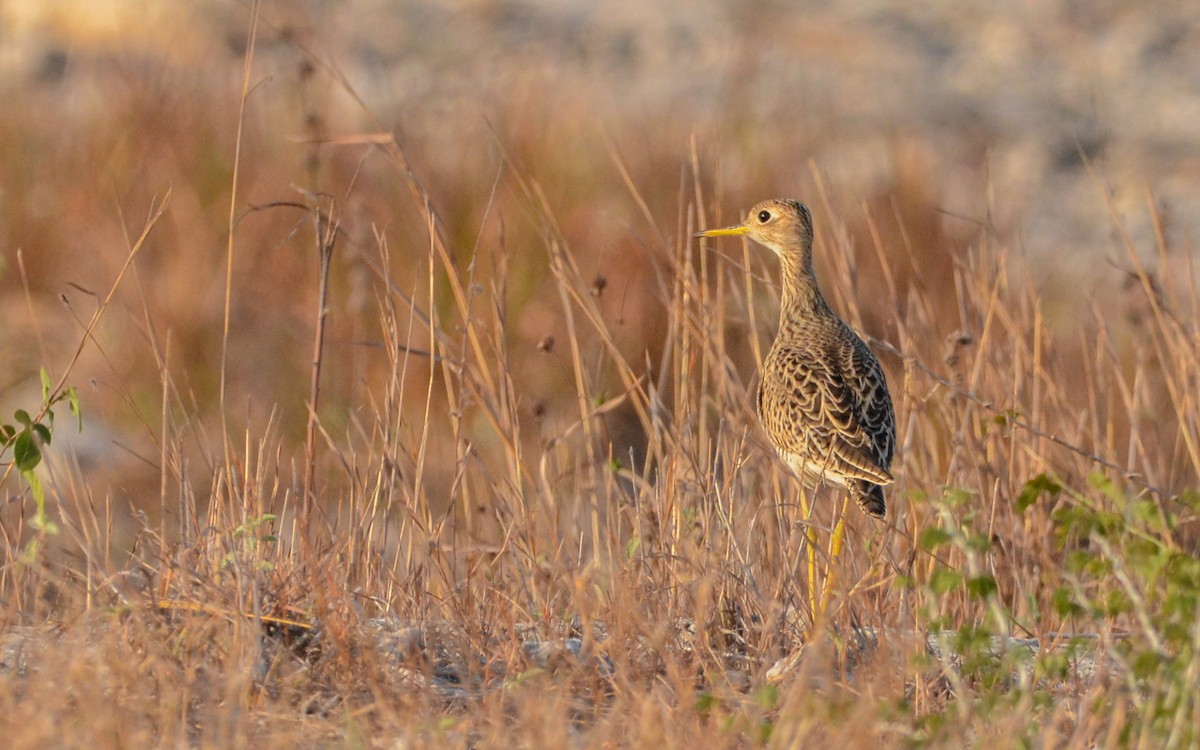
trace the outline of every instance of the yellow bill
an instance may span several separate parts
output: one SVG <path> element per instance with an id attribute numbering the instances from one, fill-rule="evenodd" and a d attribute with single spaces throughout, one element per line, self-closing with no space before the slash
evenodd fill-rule
<path id="1" fill-rule="evenodd" d="M 721 228 L 711 229 L 698 232 L 693 236 L 697 237 L 716 237 L 741 235 L 745 234 L 749 231 L 749 227 L 743 224 Z"/>

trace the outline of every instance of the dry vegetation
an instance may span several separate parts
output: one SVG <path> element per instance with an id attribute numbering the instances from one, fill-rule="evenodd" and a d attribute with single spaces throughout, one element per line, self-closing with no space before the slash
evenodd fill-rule
<path id="1" fill-rule="evenodd" d="M 489 76 L 477 110 L 419 91 L 389 116 L 334 63 L 318 32 L 270 7 L 250 34 L 240 7 L 228 46 L 174 51 L 188 62 L 158 66 L 162 49 L 95 54 L 82 73 L 2 91 L 0 271 L 4 504 L 0 511 L 0 732 L 6 747 L 963 747 L 1189 747 L 1200 743 L 1200 562 L 1200 339 L 1192 246 L 1176 243 L 1148 189 L 1134 221 L 1158 230 L 1129 237 L 1098 176 L 1094 201 L 1114 231 L 1113 254 L 1068 285 L 1043 258 L 1029 259 L 979 187 L 975 222 L 938 213 L 945 184 L 913 145 L 897 138 L 884 153 L 895 175 L 864 196 L 833 185 L 815 152 L 828 129 L 800 104 L 764 125 L 678 90 L 651 107 L 597 113 L 617 73 L 544 70 L 535 54 Z M 770 451 L 752 413 L 756 363 L 771 338 L 778 298 L 773 258 L 753 246 L 700 247 L 691 233 L 727 221 L 756 199 L 782 193 L 806 199 L 818 219 L 818 272 L 835 308 L 875 342 L 897 406 L 899 447 L 886 527 L 851 513 L 848 549 L 830 572 L 824 546 L 841 496 L 820 492 L 813 518 L 801 518 L 796 485 Z M 821 564 L 814 579 L 804 566 L 807 527 L 817 528 Z M 814 616 L 812 586 L 833 581 L 826 616 Z M 724 100 L 755 110 L 736 83 L 723 83 Z M 73 386 L 82 406 L 82 433 L 69 411 Z M 481 72 L 464 65 L 453 86 Z"/>

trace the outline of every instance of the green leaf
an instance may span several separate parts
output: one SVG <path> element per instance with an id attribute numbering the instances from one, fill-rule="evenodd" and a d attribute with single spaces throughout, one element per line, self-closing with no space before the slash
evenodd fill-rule
<path id="1" fill-rule="evenodd" d="M 44 532 L 49 535 L 58 535 L 59 529 L 55 523 L 43 514 L 33 516 L 30 520 L 30 527 L 37 531 Z"/>
<path id="2" fill-rule="evenodd" d="M 1020 420 L 1021 414 L 1017 409 L 1009 409 L 996 414 L 992 418 L 992 422 L 996 425 L 1002 427 L 1007 427 L 1012 423 Z"/>
<path id="3" fill-rule="evenodd" d="M 1182 504 L 1194 511 L 1200 511 L 1200 491 L 1193 489 L 1187 489 L 1180 493 L 1176 499 Z"/>
<path id="4" fill-rule="evenodd" d="M 1022 514 L 1037 501 L 1043 493 L 1053 496 L 1060 494 L 1063 488 L 1061 484 L 1044 472 L 1027 481 L 1022 488 L 1015 503 L 1015 508 L 1018 514 Z"/>
<path id="5" fill-rule="evenodd" d="M 31 429 L 41 441 L 45 445 L 50 445 L 52 436 L 50 429 L 43 424 L 39 423 L 36 423 L 32 425 Z"/>
<path id="6" fill-rule="evenodd" d="M 64 392 L 68 405 L 69 412 L 78 419 L 78 429 L 82 431 L 82 415 L 81 406 L 77 390 L 74 386 L 67 388 Z"/>
<path id="7" fill-rule="evenodd" d="M 1126 498 L 1124 494 L 1112 479 L 1101 472 L 1092 472 L 1087 478 L 1090 485 L 1101 492 L 1120 507 L 1124 505 Z"/>
<path id="8" fill-rule="evenodd" d="M 929 502 L 928 493 L 920 489 L 912 488 L 905 490 L 904 495 L 908 505 L 919 505 Z"/>
<path id="9" fill-rule="evenodd" d="M 948 532 L 939 527 L 930 527 L 923 530 L 920 535 L 918 541 L 918 546 L 924 550 L 931 551 L 944 544 L 950 541 L 952 537 Z"/>
<path id="10" fill-rule="evenodd" d="M 1131 503 L 1129 509 L 1129 515 L 1135 520 L 1146 526 L 1153 528 L 1158 527 L 1161 519 L 1159 507 L 1156 502 L 1146 499 L 1140 499 Z"/>
<path id="11" fill-rule="evenodd" d="M 38 560 L 39 554 L 42 546 L 38 538 L 35 537 L 29 540 L 20 557 L 20 561 L 24 564 L 29 565 L 35 564 Z"/>
<path id="12" fill-rule="evenodd" d="M 42 399 L 44 403 L 48 401 L 52 387 L 52 383 L 48 372 L 45 367 L 41 367 L 39 373 L 42 386 Z"/>
<path id="13" fill-rule="evenodd" d="M 1060 680 L 1067 679 L 1070 674 L 1071 663 L 1068 654 L 1051 652 L 1039 655 L 1035 660 L 1034 667 L 1035 678 L 1044 679 L 1053 679 Z"/>
<path id="14" fill-rule="evenodd" d="M 545 669 L 538 667 L 532 667 L 520 673 L 513 679 L 512 684 L 521 685 L 546 673 Z"/>
<path id="15" fill-rule="evenodd" d="M 16 421 L 27 428 L 32 424 L 32 420 L 28 412 L 23 409 L 19 409 L 14 412 L 14 417 Z"/>
<path id="16" fill-rule="evenodd" d="M 946 615 L 938 617 L 937 616 L 929 618 L 928 627 L 929 632 L 935 632 L 944 630 L 948 631 L 954 629 L 954 622 L 952 617 Z"/>
<path id="17" fill-rule="evenodd" d="M 1163 663 L 1164 657 L 1156 652 L 1150 651 L 1141 651 L 1136 654 L 1132 661 L 1132 671 L 1137 679 L 1145 681 L 1150 679 L 1156 674 Z"/>
<path id="18" fill-rule="evenodd" d="M 762 719 L 758 725 L 757 739 L 759 745 L 764 746 L 769 742 L 774 730 L 774 723 L 767 719 Z"/>
<path id="19" fill-rule="evenodd" d="M 960 587 L 963 581 L 963 575 L 955 570 L 948 568 L 939 566 L 933 570 L 930 576 L 928 584 L 931 590 L 936 594 L 943 594 L 956 589 Z"/>
<path id="20" fill-rule="evenodd" d="M 764 709 L 771 709 L 778 705 L 780 698 L 780 691 L 776 685 L 768 683 L 764 685 L 755 691 L 753 696 L 756 703 Z"/>
<path id="21" fill-rule="evenodd" d="M 947 505 L 952 508 L 965 506 L 970 504 L 977 494 L 976 491 L 966 488 L 951 486 L 947 486 L 943 488 L 943 498 Z"/>
<path id="22" fill-rule="evenodd" d="M 976 533 L 968 536 L 965 541 L 965 547 L 977 552 L 985 552 L 990 549 L 992 540 L 988 535 L 981 533 Z"/>
<path id="23" fill-rule="evenodd" d="M 36 505 L 36 511 L 31 521 L 32 527 L 47 534 L 54 535 L 58 533 L 58 527 L 48 517 L 46 513 L 45 492 L 37 475 L 31 468 L 21 470 L 21 475 L 28 485 Z M 26 437 L 30 434 L 25 432 L 18 437 Z"/>
<path id="24" fill-rule="evenodd" d="M 24 473 L 32 471 L 41 462 L 41 453 L 31 431 L 27 430 L 18 434 L 13 444 L 13 457 L 19 472 Z"/>
<path id="25" fill-rule="evenodd" d="M 1133 608 L 1133 603 L 1125 592 L 1120 590 L 1112 590 L 1107 593 L 1102 604 L 1103 614 L 1108 617 L 1115 617 L 1130 612 Z"/>
<path id="26" fill-rule="evenodd" d="M 1064 586 L 1057 587 L 1052 595 L 1052 603 L 1059 616 L 1064 617 L 1071 617 L 1083 615 L 1085 611 L 1084 608 L 1077 603 L 1071 590 Z"/>
<path id="27" fill-rule="evenodd" d="M 629 560 L 633 559 L 639 550 L 642 543 L 640 536 L 634 536 L 628 540 L 625 546 L 625 551 L 626 559 Z"/>
<path id="28" fill-rule="evenodd" d="M 985 599 L 997 593 L 998 589 L 998 585 L 994 578 L 988 575 L 980 575 L 967 580 L 967 590 L 970 595 L 979 599 Z"/>

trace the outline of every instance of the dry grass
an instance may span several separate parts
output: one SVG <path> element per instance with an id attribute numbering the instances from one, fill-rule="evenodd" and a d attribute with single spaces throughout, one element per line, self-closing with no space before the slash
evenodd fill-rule
<path id="1" fill-rule="evenodd" d="M 826 542 L 839 496 L 821 492 L 814 519 L 800 518 L 796 486 L 770 451 L 752 413 L 756 363 L 770 340 L 778 300 L 771 257 L 753 247 L 704 250 L 690 236 L 778 188 L 772 172 L 715 176 L 709 142 L 736 141 L 745 123 L 721 120 L 709 134 L 657 112 L 597 126 L 585 89 L 551 106 L 532 78 L 506 80 L 485 128 L 459 142 L 413 114 L 398 138 L 300 33 L 268 18 L 244 83 L 229 64 L 216 79 L 183 68 L 126 74 L 132 82 L 99 111 L 55 110 L 82 139 L 37 126 L 45 92 L 18 91 L 0 123 L 0 144 L 34 140 L 48 163 L 23 162 L 6 146 L 10 219 L 2 283 L 7 393 L 32 414 L 39 400 L 17 386 L 43 366 L 80 390 L 86 428 L 73 453 L 53 450 L 73 433 L 62 403 L 42 476 L 52 528 L 37 524 L 32 491 L 10 468 L 0 518 L 0 731 L 10 747 L 747 747 L 972 746 L 1183 747 L 1197 743 L 1200 579 L 1195 560 L 1200 462 L 1200 307 L 1190 249 L 1173 247 L 1165 230 L 1152 247 L 1123 236 L 1120 212 L 1107 210 L 1124 256 L 1095 272 L 1106 294 L 1093 300 L 1027 259 L 1008 233 L 936 213 L 937 182 L 903 166 L 896 186 L 857 204 L 828 187 L 818 162 L 801 171 L 796 194 L 815 208 L 819 274 L 835 308 L 875 341 L 897 406 L 899 446 L 887 528 L 854 515 L 827 617 L 814 617 L 804 565 L 807 524 Z M 322 307 L 318 252 L 332 248 L 327 304 Z M 323 349 L 313 347 L 321 309 L 328 313 Z M 1033 655 L 1001 639 L 1037 639 Z M 1157 204 L 1147 195 L 1144 217 L 1159 226 Z"/>

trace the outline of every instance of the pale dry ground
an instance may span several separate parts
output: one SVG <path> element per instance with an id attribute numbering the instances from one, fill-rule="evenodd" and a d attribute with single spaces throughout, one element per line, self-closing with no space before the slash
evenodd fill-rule
<path id="1" fill-rule="evenodd" d="M 650 4 L 266 4 L 245 90 L 249 8 L 235 3 L 204 13 L 167 3 L 140 14 L 112 1 L 103 24 L 70 2 L 35 6 L 8 0 L 0 56 L 0 315 L 0 422 L 37 405 L 39 366 L 78 387 L 85 412 L 80 436 L 61 407 L 42 476 L 56 533 L 35 530 L 29 489 L 12 475 L 0 513 L 0 733 L 12 747 L 238 746 L 515 747 L 1189 746 L 1197 741 L 1196 522 L 1200 435 L 1194 251 L 1196 53 L 1188 6 L 1033 4 L 995 16 L 982 2 L 908 11 L 882 4 L 796 13 L 770 3 L 740 14 L 718 3 L 675 12 Z M 815 209 L 819 276 L 835 308 L 874 342 L 896 398 L 900 444 L 886 528 L 853 514 L 826 621 L 813 623 L 813 586 L 827 580 L 826 557 L 810 579 L 795 487 L 758 430 L 752 409 L 756 364 L 772 334 L 779 293 L 768 253 L 730 243 L 713 253 L 689 238 L 770 194 L 802 198 Z M 318 284 L 313 211 L 336 223 L 313 461 L 305 441 Z M 839 496 L 821 493 L 812 525 L 825 545 Z M 83 327 L 115 285 L 92 336 Z M 302 503 L 310 465 L 315 507 Z"/>

